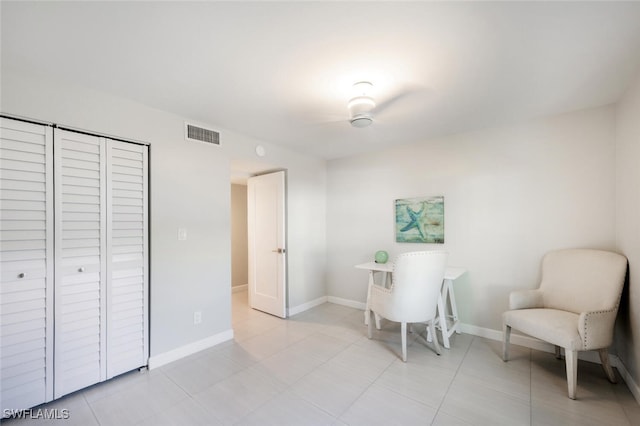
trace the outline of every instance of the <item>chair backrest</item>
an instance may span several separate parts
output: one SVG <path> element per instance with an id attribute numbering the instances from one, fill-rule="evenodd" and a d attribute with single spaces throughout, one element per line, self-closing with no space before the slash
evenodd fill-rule
<path id="1" fill-rule="evenodd" d="M 566 249 L 547 253 L 542 259 L 542 276 L 540 288 L 543 292 L 543 302 L 545 307 L 577 313 L 589 311 L 609 310 L 617 307 L 625 280 L 627 261 L 626 257 L 616 253 L 607 251 L 586 249 Z"/>
<path id="2" fill-rule="evenodd" d="M 438 295 L 441 290 L 447 263 L 448 253 L 443 251 L 422 251 L 401 254 L 396 259 L 392 279 L 392 309 L 396 318 L 401 318 L 406 322 L 420 322 L 429 320 L 435 317 Z"/>

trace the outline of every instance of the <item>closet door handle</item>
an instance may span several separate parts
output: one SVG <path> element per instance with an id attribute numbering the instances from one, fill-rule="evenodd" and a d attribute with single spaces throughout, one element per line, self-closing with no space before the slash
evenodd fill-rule
<path id="1" fill-rule="evenodd" d="M 79 268 L 78 271 L 79 272 L 84 272 L 85 270 L 85 269 L 83 266 Z"/>
<path id="2" fill-rule="evenodd" d="M 26 277 L 26 274 L 24 273 L 19 273 L 18 275 L 19 276 L 17 277 L 21 279 Z"/>

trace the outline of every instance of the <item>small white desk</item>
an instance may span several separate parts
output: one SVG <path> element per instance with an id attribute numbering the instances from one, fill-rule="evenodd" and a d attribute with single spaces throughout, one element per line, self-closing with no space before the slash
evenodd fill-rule
<path id="1" fill-rule="evenodd" d="M 438 317 L 436 320 L 436 325 L 441 331 L 445 348 L 450 348 L 450 337 L 454 332 L 460 334 L 458 314 L 453 289 L 453 281 L 458 278 L 466 272 L 464 268 L 448 266 L 446 270 L 440 295 L 438 302 Z M 394 268 L 394 264 L 390 262 L 389 263 L 381 264 L 374 262 L 362 263 L 354 267 L 369 271 L 369 276 L 365 314 L 365 323 L 367 326 L 370 316 L 370 308 L 369 301 L 372 287 L 375 283 L 374 279 L 375 273 L 382 272 L 382 284 L 386 285 L 388 274 L 393 272 Z M 376 328 L 380 329 L 380 324 L 379 319 L 376 315 Z"/>

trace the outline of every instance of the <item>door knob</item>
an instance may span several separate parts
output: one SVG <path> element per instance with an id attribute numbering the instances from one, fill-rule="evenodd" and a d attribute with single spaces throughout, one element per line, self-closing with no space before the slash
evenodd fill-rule
<path id="1" fill-rule="evenodd" d="M 18 276 L 18 278 L 25 278 L 26 276 L 26 274 L 24 273 L 19 273 Z"/>
<path id="2" fill-rule="evenodd" d="M 272 252 L 276 252 L 277 253 L 282 254 L 286 252 L 286 249 L 280 248 L 279 248 L 275 250 L 272 250 Z"/>
<path id="3" fill-rule="evenodd" d="M 85 268 L 84 267 L 80 267 L 79 269 L 78 267 L 78 272 L 84 272 L 85 270 Z"/>

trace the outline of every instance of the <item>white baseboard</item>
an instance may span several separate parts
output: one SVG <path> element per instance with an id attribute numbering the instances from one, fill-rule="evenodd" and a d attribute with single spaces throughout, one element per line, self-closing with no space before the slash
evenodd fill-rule
<path id="1" fill-rule="evenodd" d="M 362 310 L 365 310 L 366 304 L 366 303 L 354 301 L 352 300 L 340 298 L 332 296 L 328 296 L 328 302 L 341 305 L 350 307 Z"/>
<path id="2" fill-rule="evenodd" d="M 613 365 L 617 368 L 620 374 L 627 385 L 629 389 L 638 403 L 640 404 L 640 388 L 628 371 L 625 366 L 619 358 L 618 356 L 612 355 L 610 357 Z"/>
<path id="3" fill-rule="evenodd" d="M 232 293 L 235 293 L 245 291 L 249 290 L 248 289 L 248 284 L 243 284 L 245 285 L 232 286 Z"/>
<path id="4" fill-rule="evenodd" d="M 234 338 L 234 334 L 232 329 L 231 329 L 206 338 L 154 356 L 150 357 L 148 363 L 148 368 L 151 370 L 162 366 L 185 357 L 214 346 Z"/>
<path id="5" fill-rule="evenodd" d="M 287 316 L 292 316 L 310 309 L 314 307 L 322 304 L 327 302 L 328 300 L 327 296 L 323 296 L 321 297 L 306 303 L 293 307 L 288 308 L 287 312 Z"/>
<path id="6" fill-rule="evenodd" d="M 534 338 L 527 336 L 520 335 L 513 333 L 512 334 L 510 339 L 511 343 L 522 346 L 551 353 L 555 353 L 555 347 L 550 344 Z M 491 339 L 491 340 L 502 341 L 503 337 L 502 331 L 476 326 L 468 324 L 460 323 L 460 331 L 463 333 Z"/>

